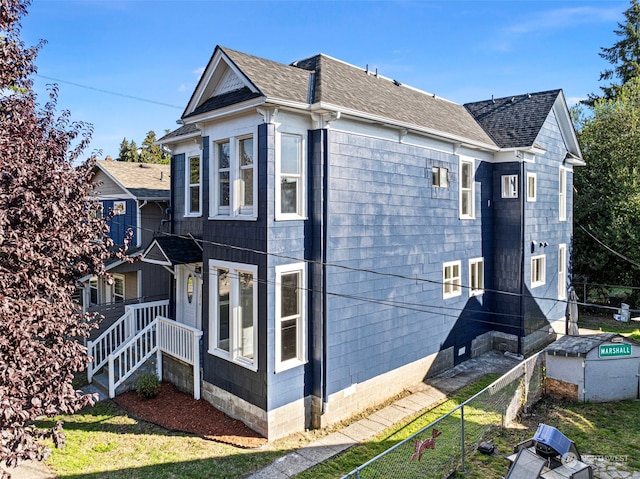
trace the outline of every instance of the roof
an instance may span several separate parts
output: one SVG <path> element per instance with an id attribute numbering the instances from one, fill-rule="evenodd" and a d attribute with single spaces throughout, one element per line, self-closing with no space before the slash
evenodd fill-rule
<path id="1" fill-rule="evenodd" d="M 561 89 L 542 92 L 469 103 L 463 105 L 499 147 L 504 148 L 532 147 L 557 98 L 561 93 Z"/>
<path id="2" fill-rule="evenodd" d="M 621 338 L 622 341 L 637 343 L 630 339 L 615 333 L 601 333 L 597 334 L 576 336 L 564 336 L 550 345 L 545 350 L 548 355 L 576 357 L 584 357 L 588 353 L 602 344 L 606 342 L 611 342 L 613 338 Z"/>
<path id="3" fill-rule="evenodd" d="M 202 262 L 202 250 L 194 239 L 177 236 L 157 236 L 149 245 L 143 254 L 142 261 L 169 266 L 173 266 L 177 264 L 186 264 Z"/>
<path id="4" fill-rule="evenodd" d="M 170 165 L 162 164 L 140 163 L 127 162 L 103 160 L 98 160 L 95 165 L 99 168 L 121 187 L 129 191 L 137 200 L 170 200 Z"/>

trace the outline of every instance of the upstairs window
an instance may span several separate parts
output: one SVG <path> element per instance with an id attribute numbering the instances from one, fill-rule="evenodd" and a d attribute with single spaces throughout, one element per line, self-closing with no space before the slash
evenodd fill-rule
<path id="1" fill-rule="evenodd" d="M 535 202 L 537 198 L 537 194 L 536 190 L 537 186 L 536 184 L 537 180 L 535 173 L 527 173 L 527 201 L 531 202 Z"/>
<path id="2" fill-rule="evenodd" d="M 518 198 L 518 175 L 502 175 L 502 198 Z"/>
<path id="3" fill-rule="evenodd" d="M 448 188 L 449 184 L 448 177 L 448 169 L 441 167 L 432 167 L 432 183 L 433 187 L 440 188 Z"/>
<path id="4" fill-rule="evenodd" d="M 546 255 L 539 255 L 531 258 L 531 286 L 532 288 L 544 285 L 546 281 Z"/>
<path id="5" fill-rule="evenodd" d="M 566 221 L 567 217 L 567 169 L 561 168 L 559 172 L 559 221 Z"/>
<path id="6" fill-rule="evenodd" d="M 443 298 L 445 299 L 461 295 L 461 262 L 459 261 L 443 263 Z"/>
<path id="7" fill-rule="evenodd" d="M 185 211 L 187 216 L 199 216 L 201 213 L 201 159 L 199 155 L 187 156 L 186 167 L 186 204 Z"/>
<path id="8" fill-rule="evenodd" d="M 253 135 L 234 137 L 214 142 L 213 164 L 211 177 L 210 214 L 211 219 L 219 217 L 240 219 L 256 217 L 257 179 L 255 172 L 257 153 Z"/>
<path id="9" fill-rule="evenodd" d="M 468 161 L 464 160 L 460 162 L 460 218 L 465 219 L 472 219 L 475 217 L 474 202 L 475 193 L 474 182 L 474 165 L 473 161 Z"/>
<path id="10" fill-rule="evenodd" d="M 565 300 L 567 296 L 567 279 L 566 248 L 566 244 L 560 244 L 558 252 L 558 299 Z"/>
<path id="11" fill-rule="evenodd" d="M 279 153 L 276 160 L 276 190 L 275 194 L 276 204 L 276 219 L 283 220 L 304 218 L 306 214 L 305 196 L 306 192 L 305 183 L 304 156 L 304 142 L 302 136 L 283 133 L 279 135 L 280 143 Z"/>

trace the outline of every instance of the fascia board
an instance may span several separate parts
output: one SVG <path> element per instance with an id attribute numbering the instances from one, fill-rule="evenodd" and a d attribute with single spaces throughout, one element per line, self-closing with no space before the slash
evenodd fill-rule
<path id="1" fill-rule="evenodd" d="M 178 144 L 186 140 L 197 138 L 201 136 L 201 131 L 196 131 L 177 137 L 173 137 L 169 139 L 164 141 L 160 141 L 156 142 L 159 146 L 166 145 Z"/>
<path id="2" fill-rule="evenodd" d="M 376 115 L 364 113 L 360 111 L 346 108 L 331 104 L 320 102 L 311 106 L 311 111 L 322 110 L 334 111 L 347 116 L 357 119 L 361 119 L 372 123 L 376 123 L 400 129 L 423 134 L 453 143 L 458 143 L 471 148 L 492 151 L 500 151 L 498 146 L 475 141 L 467 138 L 420 126 Z"/>
<path id="3" fill-rule="evenodd" d="M 266 101 L 265 97 L 260 97 L 250 100 L 207 112 L 185 119 L 185 124 L 205 122 L 218 119 L 224 117 L 237 114 L 264 104 Z M 199 136 L 202 134 L 198 133 L 197 135 L 185 136 L 177 137 L 181 139 L 193 136 Z"/>
<path id="4" fill-rule="evenodd" d="M 568 148 L 568 151 L 577 157 L 582 158 L 582 155 L 575 131 L 571 119 L 564 96 L 563 92 L 561 91 L 553 105 L 553 110 L 559 123 L 561 134 Z"/>

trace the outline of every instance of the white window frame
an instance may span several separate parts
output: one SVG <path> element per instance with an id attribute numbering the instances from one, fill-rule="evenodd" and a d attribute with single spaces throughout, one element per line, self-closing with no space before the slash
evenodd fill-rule
<path id="1" fill-rule="evenodd" d="M 125 276 L 120 274 L 113 274 L 113 284 L 111 289 L 112 295 L 112 302 L 124 302 L 126 297 L 126 287 Z M 121 281 L 122 287 L 122 294 L 116 293 L 116 283 Z"/>
<path id="2" fill-rule="evenodd" d="M 567 169 L 560 166 L 559 175 L 559 185 L 558 189 L 559 207 L 559 221 L 567 221 Z"/>
<path id="3" fill-rule="evenodd" d="M 546 255 L 540 255 L 532 256 L 530 265 L 531 267 L 531 272 L 530 276 L 531 282 L 531 288 L 539 287 L 546 283 Z"/>
<path id="4" fill-rule="evenodd" d="M 567 299 L 567 289 L 566 285 L 567 277 L 567 244 L 559 244 L 558 251 L 558 299 L 563 300 Z"/>
<path id="5" fill-rule="evenodd" d="M 526 198 L 528 202 L 537 202 L 537 177 L 536 173 L 527 173 L 526 178 L 527 176 L 526 191 Z M 532 189 L 531 187 L 532 184 Z"/>
<path id="6" fill-rule="evenodd" d="M 471 296 L 482 295 L 484 292 L 484 280 L 485 276 L 484 271 L 484 259 L 481 257 L 477 258 L 469 259 L 469 295 Z"/>
<path id="7" fill-rule="evenodd" d="M 275 177 L 275 220 L 295 220 L 306 219 L 307 214 L 306 209 L 306 192 L 307 188 L 306 181 L 306 140 L 304 135 L 290 132 L 278 132 L 276 136 Z M 285 136 L 295 137 L 299 139 L 298 174 L 282 173 L 282 137 Z M 292 213 L 282 213 L 282 199 L 281 188 L 282 180 L 287 178 L 296 178 L 298 182 L 296 211 Z"/>
<path id="8" fill-rule="evenodd" d="M 462 277 L 461 260 L 443 263 L 442 277 L 443 291 L 443 299 L 446 299 L 462 295 L 461 279 Z M 458 274 L 454 275 L 456 266 L 458 269 Z M 448 277 L 447 271 L 450 272 Z"/>
<path id="9" fill-rule="evenodd" d="M 460 219 L 475 219 L 475 161 L 472 159 L 460 159 L 459 168 L 460 168 L 459 175 L 459 211 Z M 470 182 L 470 186 L 463 186 L 463 170 L 465 165 L 470 165 L 470 174 L 469 178 Z M 467 213 L 464 213 L 465 207 L 465 202 L 463 201 L 464 193 L 468 193 L 468 198 L 466 204 Z"/>
<path id="10" fill-rule="evenodd" d="M 276 276 L 275 307 L 276 328 L 275 331 L 275 373 L 282 371 L 307 363 L 308 359 L 307 354 L 307 336 L 306 325 L 307 319 L 306 310 L 307 306 L 306 299 L 307 294 L 306 283 L 306 267 L 305 263 L 296 263 L 292 264 L 276 266 L 275 271 Z M 283 318 L 281 309 L 282 303 L 282 276 L 291 273 L 298 273 L 300 281 L 297 289 L 299 311 L 297 315 L 291 317 Z M 296 357 L 283 361 L 281 358 L 282 322 L 296 319 Z"/>
<path id="11" fill-rule="evenodd" d="M 203 194 L 202 181 L 202 155 L 200 151 L 196 153 L 193 152 L 185 154 L 185 217 L 197 217 L 202 215 L 202 192 Z M 197 158 L 199 162 L 199 174 L 198 172 L 199 179 L 198 183 L 191 183 L 191 161 L 193 158 Z M 197 187 L 199 196 L 198 199 L 198 205 L 199 207 L 197 211 L 191 211 L 191 189 Z"/>
<path id="12" fill-rule="evenodd" d="M 87 303 L 91 306 L 100 304 L 99 284 L 99 280 L 97 276 L 94 276 L 89 279 L 88 284 L 88 299 Z M 92 292 L 93 291 L 95 292 L 95 296 L 96 302 L 91 302 Z"/>
<path id="13" fill-rule="evenodd" d="M 209 344 L 208 353 L 227 360 L 251 370 L 258 371 L 258 269 L 256 265 L 252 265 L 213 260 L 209 260 L 209 294 L 210 308 L 209 317 L 210 325 Z M 253 308 L 252 315 L 253 321 L 252 326 L 253 358 L 249 359 L 240 355 L 241 347 L 241 338 L 242 318 L 239 301 L 240 294 L 239 273 L 251 274 L 253 278 L 252 303 Z M 229 321 L 229 351 L 217 347 L 218 341 L 218 308 L 219 304 L 218 283 L 218 269 L 225 269 L 229 271 L 230 282 L 229 303 L 230 316 Z"/>
<path id="14" fill-rule="evenodd" d="M 448 170 L 447 168 L 438 166 L 432 166 L 432 186 L 436 188 L 449 188 Z"/>
<path id="15" fill-rule="evenodd" d="M 501 179 L 502 189 L 502 198 L 518 198 L 518 174 L 514 175 L 502 175 Z"/>
<path id="16" fill-rule="evenodd" d="M 237 135 L 213 140 L 211 145 L 209 181 L 210 188 L 209 209 L 209 219 L 255 220 L 257 216 L 258 190 L 257 186 L 258 168 L 258 139 L 257 128 L 249 131 L 238 132 Z M 229 142 L 229 206 L 220 206 L 219 157 L 219 145 Z M 240 142 L 247 139 L 253 139 L 252 149 L 253 161 L 252 168 L 242 167 L 240 163 Z M 252 169 L 253 204 L 249 206 L 243 206 L 244 193 L 246 186 L 242 180 L 242 170 Z"/>

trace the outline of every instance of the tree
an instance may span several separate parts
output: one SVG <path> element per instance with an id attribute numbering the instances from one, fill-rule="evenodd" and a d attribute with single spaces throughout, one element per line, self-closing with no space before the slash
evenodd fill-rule
<path id="1" fill-rule="evenodd" d="M 633 264 L 640 264 L 640 256 L 637 252 L 640 241 L 640 77 L 631 79 L 618 90 L 615 99 L 602 99 L 595 102 L 590 115 L 579 116 L 574 113 L 573 117 L 578 120 L 577 131 L 583 154 L 588 167 L 575 169 L 574 185 L 576 189 L 574 204 L 575 233 L 574 240 L 574 275 L 586 275 L 590 282 L 609 284 L 640 285 L 640 268 Z M 629 257 L 632 261 L 623 261 L 617 253 Z"/>
<path id="2" fill-rule="evenodd" d="M 93 402 L 93 398 L 74 389 L 72 382 L 75 373 L 85 368 L 88 360 L 87 351 L 81 342 L 95 323 L 95 318 L 81 315 L 72 298 L 77 280 L 88 274 L 102 274 L 111 243 L 108 239 L 106 221 L 97 214 L 99 204 L 90 200 L 93 159 L 74 167 L 90 139 L 92 130 L 89 125 L 72 122 L 68 111 L 56 114 L 57 87 L 52 85 L 47 103 L 41 108 L 32 89 L 31 75 L 36 71 L 34 61 L 44 42 L 28 49 L 20 38 L 20 20 L 27 12 L 29 0 L 0 0 L 0 302 L 0 459 L 11 467 L 26 459 L 42 460 L 50 453 L 40 440 L 50 437 L 57 446 L 65 443 L 61 423 L 50 429 L 35 428 L 33 421 L 39 417 L 73 412 Z"/>
<path id="3" fill-rule="evenodd" d="M 140 156 L 141 156 L 141 161 L 145 163 L 153 163 L 168 164 L 170 161 L 170 155 L 163 150 L 161 146 L 154 144 L 157 140 L 155 132 L 151 129 L 147 134 L 142 144 Z"/>
<path id="4" fill-rule="evenodd" d="M 136 145 L 133 140 L 129 143 L 125 137 L 122 142 L 120 147 L 119 156 L 118 160 L 128 162 L 139 162 L 140 160 L 138 150 Z"/>
<path id="5" fill-rule="evenodd" d="M 601 72 L 599 80 L 617 80 L 620 82 L 601 87 L 602 95 L 589 94 L 586 104 L 593 106 L 594 102 L 600 98 L 611 99 L 616 97 L 621 87 L 633 78 L 640 75 L 640 5 L 637 0 L 631 0 L 631 6 L 624 12 L 625 23 L 618 23 L 618 29 L 613 31 L 621 39 L 609 48 L 601 48 L 600 57 L 608 61 L 613 67 Z"/>

